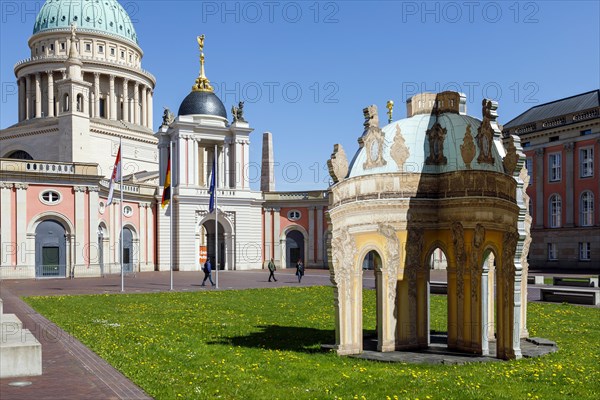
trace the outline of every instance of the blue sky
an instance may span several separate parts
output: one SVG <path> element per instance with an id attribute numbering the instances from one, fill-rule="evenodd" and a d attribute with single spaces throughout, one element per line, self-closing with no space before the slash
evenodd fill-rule
<path id="1" fill-rule="evenodd" d="M 600 9 L 598 1 L 458 1 L 454 2 L 378 1 L 125 1 L 119 1 L 131 15 L 144 54 L 143 67 L 157 77 L 154 104 L 155 128 L 159 126 L 163 105 L 176 112 L 180 103 L 189 92 L 198 72 L 197 34 L 205 34 L 206 73 L 228 110 L 240 100 L 245 100 L 245 116 L 255 130 L 252 136 L 251 161 L 259 166 L 263 131 L 273 132 L 276 162 L 276 184 L 278 190 L 326 189 L 328 180 L 326 164 L 335 143 L 342 143 L 350 158 L 358 148 L 357 139 L 362 133 L 362 108 L 373 103 L 379 107 L 381 122 L 385 121 L 385 103 L 390 99 L 395 101 L 394 120 L 406 117 L 405 100 L 420 91 L 460 90 L 468 95 L 468 113 L 481 118 L 480 99 L 487 97 L 499 100 L 499 122 L 505 123 L 532 106 L 600 87 Z M 2 84 L 0 127 L 4 128 L 16 122 L 17 112 L 13 67 L 16 62 L 29 56 L 27 42 L 42 1 L 2 1 L 0 28 L 0 80 Z M 254 189 L 259 187 L 259 177 L 252 176 Z"/>

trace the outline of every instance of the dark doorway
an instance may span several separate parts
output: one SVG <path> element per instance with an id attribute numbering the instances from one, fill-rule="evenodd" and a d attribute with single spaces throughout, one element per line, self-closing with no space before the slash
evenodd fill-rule
<path id="1" fill-rule="evenodd" d="M 287 267 L 290 268 L 294 267 L 299 259 L 303 259 L 304 251 L 304 236 L 299 230 L 293 230 L 288 232 L 286 236 L 286 251 Z M 306 260 L 303 260 L 305 265 L 306 265 Z"/>
<path id="2" fill-rule="evenodd" d="M 123 245 L 122 249 L 123 253 L 122 258 L 123 266 L 123 270 L 125 273 L 129 273 L 133 272 L 133 253 L 134 255 L 133 248 L 133 236 L 132 231 L 128 228 L 124 228 L 122 238 L 123 236 Z"/>
<path id="3" fill-rule="evenodd" d="M 215 267 L 216 254 L 215 247 L 215 221 L 208 221 L 203 224 L 203 226 L 206 232 L 206 238 L 207 256 L 211 263 L 214 269 Z M 224 271 L 226 263 L 226 251 L 224 237 L 224 229 L 221 223 L 218 223 L 218 249 L 219 247 L 218 259 L 219 269 Z"/>
<path id="4" fill-rule="evenodd" d="M 60 223 L 53 220 L 47 220 L 39 224 L 36 229 L 36 278 L 53 277 L 66 277 L 66 248 L 65 229 Z"/>

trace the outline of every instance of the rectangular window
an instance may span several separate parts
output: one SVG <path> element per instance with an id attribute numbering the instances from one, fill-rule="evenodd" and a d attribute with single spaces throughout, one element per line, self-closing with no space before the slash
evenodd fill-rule
<path id="1" fill-rule="evenodd" d="M 549 172 L 550 180 L 551 182 L 560 181 L 561 179 L 561 153 L 556 153 L 552 154 L 549 154 Z"/>
<path id="2" fill-rule="evenodd" d="M 594 168 L 593 157 L 593 147 L 581 148 L 579 152 L 580 166 L 580 177 L 592 177 Z"/>
<path id="3" fill-rule="evenodd" d="M 90 43 L 86 43 L 85 46 L 86 52 L 90 52 L 91 50 L 91 45 Z"/>
<path id="4" fill-rule="evenodd" d="M 525 164 L 529 178 L 529 184 L 530 186 L 533 182 L 533 159 L 531 158 L 526 158 L 526 160 Z"/>
<path id="5" fill-rule="evenodd" d="M 45 51 L 45 46 L 42 46 L 42 53 L 46 52 Z"/>
<path id="6" fill-rule="evenodd" d="M 523 142 L 522 145 L 523 148 L 530 147 L 531 143 L 530 145 L 530 142 Z"/>
<path id="7" fill-rule="evenodd" d="M 111 56 L 115 56 L 116 52 L 115 48 L 111 48 L 110 50 Z"/>
<path id="8" fill-rule="evenodd" d="M 60 44 L 60 48 L 61 50 L 65 50 L 66 48 L 66 44 L 65 42 L 61 42 Z"/>
<path id="9" fill-rule="evenodd" d="M 579 245 L 579 260 L 584 261 L 589 261 L 591 258 L 591 243 L 589 242 L 580 242 Z"/>
<path id="10" fill-rule="evenodd" d="M 54 44 L 50 44 L 50 47 L 49 47 L 52 52 L 54 51 Z"/>
<path id="11" fill-rule="evenodd" d="M 557 260 L 558 258 L 557 246 L 556 243 L 548 243 L 548 260 L 553 261 L 553 260 Z"/>
<path id="12" fill-rule="evenodd" d="M 559 140 L 559 136 L 554 136 L 549 138 L 549 142 L 555 142 Z"/>
<path id="13" fill-rule="evenodd" d="M 124 59 L 125 57 L 125 52 L 123 51 L 121 51 L 121 59 Z"/>
<path id="14" fill-rule="evenodd" d="M 580 131 L 580 136 L 583 136 L 592 134 L 592 130 L 591 129 L 587 129 L 587 130 Z"/>
<path id="15" fill-rule="evenodd" d="M 98 48 L 98 52 L 101 54 L 105 53 L 104 52 L 104 47 L 103 45 L 99 45 Z"/>
<path id="16" fill-rule="evenodd" d="M 99 100 L 99 113 L 101 118 L 106 118 L 106 106 L 105 108 L 106 100 L 102 98 L 100 99 Z"/>

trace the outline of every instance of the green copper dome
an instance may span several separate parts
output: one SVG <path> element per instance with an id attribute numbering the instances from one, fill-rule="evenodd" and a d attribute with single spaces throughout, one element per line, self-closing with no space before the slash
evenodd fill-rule
<path id="1" fill-rule="evenodd" d="M 71 24 L 76 24 L 77 29 L 88 30 L 119 37 L 131 41 L 137 45 L 138 43 L 136 32 L 129 16 L 122 6 L 115 0 L 47 0 L 41 9 L 36 19 L 33 31 L 34 35 L 41 32 L 59 29 L 70 29 Z"/>

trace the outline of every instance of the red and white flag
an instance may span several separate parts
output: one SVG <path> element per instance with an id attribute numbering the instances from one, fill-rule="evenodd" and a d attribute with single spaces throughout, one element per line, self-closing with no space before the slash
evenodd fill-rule
<path id="1" fill-rule="evenodd" d="M 115 182 L 121 181 L 121 145 L 119 148 L 113 169 L 109 187 L 109 191 L 107 203 L 107 206 L 111 204 L 113 200 L 113 194 L 114 190 Z"/>

